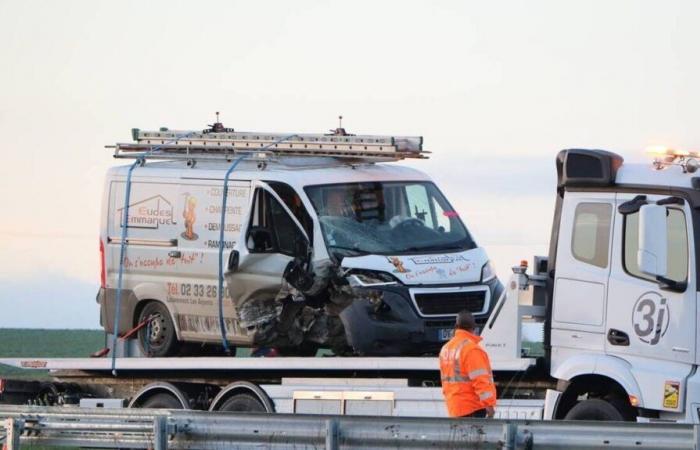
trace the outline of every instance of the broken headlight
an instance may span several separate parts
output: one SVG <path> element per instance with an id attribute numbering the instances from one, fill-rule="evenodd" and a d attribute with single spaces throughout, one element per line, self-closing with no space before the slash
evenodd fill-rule
<path id="1" fill-rule="evenodd" d="M 398 283 L 396 279 L 388 273 L 376 271 L 354 270 L 346 275 L 347 280 L 352 287 L 366 287 L 397 284 Z"/>

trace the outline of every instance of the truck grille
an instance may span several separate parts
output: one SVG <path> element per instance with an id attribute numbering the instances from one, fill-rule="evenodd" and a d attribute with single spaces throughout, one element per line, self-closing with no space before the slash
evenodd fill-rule
<path id="1" fill-rule="evenodd" d="M 449 315 L 456 314 L 460 311 L 465 309 L 473 313 L 480 312 L 484 309 L 486 298 L 486 291 L 482 290 L 475 291 L 449 292 L 421 293 L 415 293 L 414 296 L 417 307 L 422 315 Z"/>

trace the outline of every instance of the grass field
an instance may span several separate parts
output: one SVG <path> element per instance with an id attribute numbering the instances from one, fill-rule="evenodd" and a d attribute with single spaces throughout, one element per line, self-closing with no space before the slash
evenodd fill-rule
<path id="1" fill-rule="evenodd" d="M 86 357 L 104 347 L 104 333 L 100 330 L 55 330 L 33 329 L 0 329 L 0 358 L 27 357 Z M 46 376 L 44 371 L 16 369 L 8 366 L 0 365 L 0 377 L 39 378 Z"/>

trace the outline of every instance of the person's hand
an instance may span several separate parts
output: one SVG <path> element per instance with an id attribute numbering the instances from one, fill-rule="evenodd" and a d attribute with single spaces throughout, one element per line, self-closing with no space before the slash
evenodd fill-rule
<path id="1" fill-rule="evenodd" d="M 486 417 L 489 418 L 493 418 L 495 414 L 495 410 L 494 407 L 490 406 L 489 406 L 485 408 L 486 410 Z"/>

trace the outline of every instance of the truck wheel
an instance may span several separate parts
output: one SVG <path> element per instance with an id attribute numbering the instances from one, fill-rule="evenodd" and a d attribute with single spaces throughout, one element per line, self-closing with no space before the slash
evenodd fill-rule
<path id="1" fill-rule="evenodd" d="M 254 413 L 266 413 L 267 411 L 262 403 L 259 401 L 252 395 L 245 393 L 240 393 L 232 396 L 225 401 L 218 409 L 218 411 L 227 412 Z"/>
<path id="2" fill-rule="evenodd" d="M 600 399 L 590 399 L 579 402 L 565 415 L 564 420 L 581 420 L 604 421 L 625 421 L 626 419 L 622 412 L 612 404 L 607 401 Z"/>
<path id="3" fill-rule="evenodd" d="M 183 409 L 183 407 L 179 400 L 172 395 L 165 393 L 160 393 L 155 395 L 154 395 L 145 401 L 139 408 L 169 409 Z"/>
<path id="4" fill-rule="evenodd" d="M 139 316 L 138 322 L 140 323 L 150 317 L 151 319 L 149 323 L 138 331 L 138 340 L 142 351 L 146 356 L 153 357 L 161 357 L 170 356 L 177 353 L 179 346 L 174 325 L 170 317 L 169 311 L 162 303 L 154 301 L 148 303 L 142 310 Z"/>

